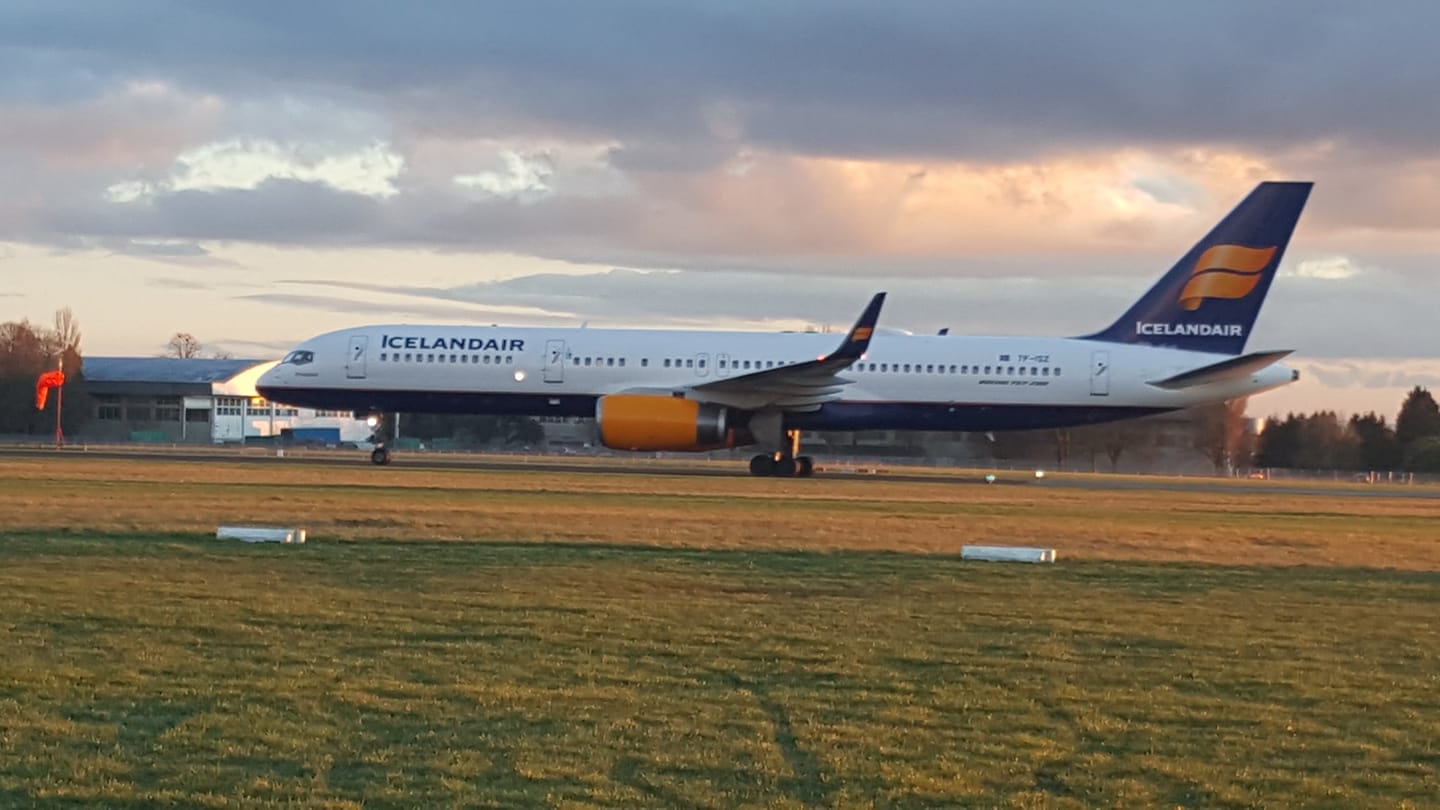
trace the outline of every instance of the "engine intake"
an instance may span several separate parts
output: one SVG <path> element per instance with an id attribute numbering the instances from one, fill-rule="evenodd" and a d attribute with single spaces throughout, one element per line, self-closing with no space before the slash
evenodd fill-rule
<path id="1" fill-rule="evenodd" d="M 601 397 L 596 403 L 596 417 L 602 444 L 613 449 L 640 451 L 702 451 L 735 446 L 735 438 L 727 423 L 727 409 L 722 406 L 673 397 L 641 394 L 619 394 Z"/>

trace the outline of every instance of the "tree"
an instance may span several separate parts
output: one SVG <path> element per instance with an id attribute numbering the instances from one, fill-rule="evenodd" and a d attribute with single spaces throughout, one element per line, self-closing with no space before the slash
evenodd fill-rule
<path id="1" fill-rule="evenodd" d="M 1264 423 L 1259 437 L 1255 461 L 1258 466 L 1270 468 L 1294 468 L 1299 452 L 1300 430 L 1303 417 L 1290 413 L 1283 421 L 1275 417 L 1268 418 Z"/>
<path id="2" fill-rule="evenodd" d="M 1255 449 L 1245 412 L 1249 399 L 1243 397 L 1222 402 L 1208 404 L 1194 408 L 1195 422 L 1194 446 L 1210 460 L 1217 473 L 1233 474 L 1237 467 L 1249 464 Z"/>
<path id="3" fill-rule="evenodd" d="M 1335 411 L 1320 411 L 1302 419 L 1296 466 L 1303 469 L 1320 470 L 1356 469 L 1359 465 L 1360 453 L 1360 442 L 1358 437 Z"/>
<path id="4" fill-rule="evenodd" d="M 1402 457 L 1402 451 L 1394 431 L 1386 422 L 1385 418 L 1372 412 L 1362 416 L 1352 416 L 1349 423 L 1349 428 L 1359 441 L 1359 460 L 1361 468 L 1367 470 L 1393 470 L 1399 468 Z"/>
<path id="5" fill-rule="evenodd" d="M 1416 440 L 1406 451 L 1404 462 L 1405 469 L 1415 472 L 1440 473 L 1440 437 L 1431 436 Z"/>
<path id="6" fill-rule="evenodd" d="M 203 348 L 199 341 L 190 333 L 177 332 L 170 339 L 166 346 L 165 356 L 185 359 L 196 358 L 200 356 Z"/>
<path id="7" fill-rule="evenodd" d="M 34 408 L 35 382 L 42 372 L 56 369 L 62 362 L 67 379 L 62 394 L 54 398 L 64 400 L 63 427 L 66 433 L 77 433 L 89 419 L 91 408 L 85 390 L 79 328 L 70 309 L 62 309 L 55 313 L 53 330 L 24 321 L 0 323 L 0 433 L 46 434 L 54 430 L 54 403 L 44 413 Z"/>
<path id="8" fill-rule="evenodd" d="M 1402 448 L 1407 448 L 1419 439 L 1440 436 L 1440 407 L 1426 388 L 1417 386 L 1409 392 L 1403 403 L 1397 419 L 1395 430 L 1396 438 Z"/>

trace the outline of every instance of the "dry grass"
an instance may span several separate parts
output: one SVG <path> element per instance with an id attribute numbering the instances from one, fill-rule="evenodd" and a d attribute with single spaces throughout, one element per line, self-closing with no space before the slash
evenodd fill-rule
<path id="1" fill-rule="evenodd" d="M 303 526 L 322 539 L 448 540 L 595 543 L 665 547 L 832 551 L 853 549 L 946 554 L 969 542 L 1055 546 L 1064 558 L 1258 565 L 1312 565 L 1440 570 L 1440 498 L 1386 497 L 1342 489 L 1306 495 L 1277 494 L 1262 486 L 1220 491 L 1086 489 L 1041 483 L 988 486 L 947 476 L 924 482 L 892 482 L 880 477 L 780 481 L 731 477 L 556 472 L 542 468 L 519 472 L 324 466 L 301 462 L 235 464 L 53 457 L 0 460 L 0 514 L 7 529 L 85 532 L 211 532 L 222 523 L 271 523 Z"/>
<path id="2" fill-rule="evenodd" d="M 1295 497 L 1246 488 L 1216 493 L 861 480 L 762 481 L 745 478 L 325 467 L 309 464 L 124 461 L 63 457 L 0 461 L 0 806 L 287 808 L 534 807 L 1055 807 L 1428 806 L 1440 792 L 1440 655 L 1436 500 L 1359 497 L 1341 492 Z M 973 541 L 1042 542 L 1063 551 L 1057 566 L 966 565 L 949 551 Z M 318 541 L 299 547 L 254 546 L 201 539 L 222 522 L 302 523 Z"/>

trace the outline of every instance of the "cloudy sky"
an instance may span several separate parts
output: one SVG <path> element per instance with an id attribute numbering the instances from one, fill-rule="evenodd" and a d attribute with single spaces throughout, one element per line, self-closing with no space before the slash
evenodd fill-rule
<path id="1" fill-rule="evenodd" d="M 1409 385 L 1440 386 L 1440 271 L 1440 51 L 1433 46 L 1440 6 L 1427 3 L 1153 2 L 545 2 L 77 2 L 8 0 L 0 13 L 0 320 L 46 320 L 60 306 L 74 308 L 90 354 L 156 354 L 176 330 L 237 356 L 272 357 L 314 332 L 379 321 L 785 328 L 848 324 L 874 290 L 890 290 L 884 324 L 913 331 L 1077 335 L 1105 326 L 1260 179 L 1307 179 L 1318 183 L 1249 347 L 1294 349 L 1305 381 L 1253 401 L 1252 413 L 1325 408 L 1393 414 Z"/>

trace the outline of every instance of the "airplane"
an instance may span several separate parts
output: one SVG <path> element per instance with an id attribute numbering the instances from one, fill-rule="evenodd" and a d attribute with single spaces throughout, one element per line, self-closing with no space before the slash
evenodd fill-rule
<path id="1" fill-rule="evenodd" d="M 801 431 L 915 430 L 984 432 L 1077 426 L 1155 414 L 1256 394 L 1298 380 L 1298 373 L 1280 362 L 1291 350 L 1245 352 L 1246 342 L 1313 184 L 1309 182 L 1262 182 L 1108 328 L 1074 338 L 890 334 L 876 329 L 886 293 L 876 294 L 843 338 L 821 333 L 411 325 L 370 325 L 329 332 L 304 341 L 257 381 L 257 392 L 274 403 L 374 415 L 395 412 L 594 417 L 603 446 L 629 451 L 702 451 L 754 445 L 760 451 L 748 465 L 753 476 L 810 476 L 814 460 L 800 452 Z M 382 441 L 370 454 L 376 465 L 392 460 Z"/>

